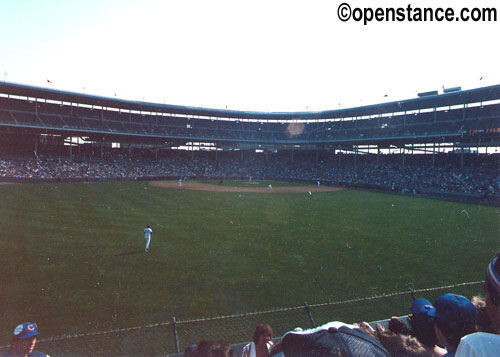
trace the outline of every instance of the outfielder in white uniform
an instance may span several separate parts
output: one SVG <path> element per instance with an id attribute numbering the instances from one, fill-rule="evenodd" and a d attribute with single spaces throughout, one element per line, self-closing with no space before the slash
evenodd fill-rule
<path id="1" fill-rule="evenodd" d="M 145 252 L 148 252 L 151 238 L 152 230 L 150 227 L 149 223 L 144 230 L 145 237 L 146 243 Z"/>

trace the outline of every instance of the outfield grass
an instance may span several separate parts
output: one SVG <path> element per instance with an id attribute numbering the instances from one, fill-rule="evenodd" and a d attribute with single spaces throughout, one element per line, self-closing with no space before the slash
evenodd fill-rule
<path id="1" fill-rule="evenodd" d="M 150 186 L 145 182 L 106 182 L 88 184 L 84 183 L 0 185 L 0 245 L 1 276 L 0 281 L 0 344 L 6 344 L 13 327 L 21 321 L 35 321 L 41 325 L 46 336 L 134 326 L 169 320 L 173 316 L 183 319 L 302 305 L 304 301 L 315 303 L 408 290 L 408 285 L 417 289 L 483 279 L 485 265 L 499 246 L 499 221 L 497 208 L 355 190 L 312 194 L 285 194 L 235 193 L 171 190 Z M 143 228 L 149 223 L 153 230 L 150 253 L 144 254 Z"/>

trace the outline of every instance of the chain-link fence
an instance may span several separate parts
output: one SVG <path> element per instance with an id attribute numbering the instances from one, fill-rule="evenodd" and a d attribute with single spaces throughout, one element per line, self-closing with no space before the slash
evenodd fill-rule
<path id="1" fill-rule="evenodd" d="M 408 314 L 411 302 L 411 292 L 407 291 L 383 295 L 338 302 L 331 302 L 320 304 L 313 304 L 267 311 L 193 320 L 177 321 L 173 318 L 169 321 L 151 325 L 125 329 L 77 335 L 63 336 L 38 340 L 37 349 L 54 356 L 164 356 L 181 352 L 188 346 L 204 339 L 223 339 L 235 345 L 251 340 L 256 325 L 264 322 L 270 324 L 276 337 L 296 327 L 309 328 L 331 321 L 343 321 L 348 323 L 379 320 Z M 412 291 L 416 297 L 424 297 L 431 301 L 449 291 L 469 298 L 480 293 L 482 282 L 469 282 L 460 284 Z M 0 350 L 0 355 L 8 351 L 8 346 L 2 346 Z"/>

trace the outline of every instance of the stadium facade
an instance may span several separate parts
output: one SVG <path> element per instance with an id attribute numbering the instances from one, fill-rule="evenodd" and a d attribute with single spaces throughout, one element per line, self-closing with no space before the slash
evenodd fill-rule
<path id="1" fill-rule="evenodd" d="M 98 156 L 109 150 L 118 149 L 131 155 L 136 148 L 151 150 L 157 155 L 174 149 L 185 148 L 195 151 L 214 151 L 215 155 L 230 151 L 273 153 L 287 151 L 314 152 L 316 157 L 340 152 L 365 153 L 378 153 L 384 150 L 395 150 L 404 155 L 416 153 L 435 154 L 445 149 L 464 154 L 474 152 L 493 153 L 500 144 L 500 85 L 433 95 L 398 101 L 345 109 L 310 112 L 259 112 L 213 109 L 132 101 L 50 89 L 0 81 L 0 153 L 11 154 L 46 152 L 72 156 L 74 152 L 90 147 Z"/>

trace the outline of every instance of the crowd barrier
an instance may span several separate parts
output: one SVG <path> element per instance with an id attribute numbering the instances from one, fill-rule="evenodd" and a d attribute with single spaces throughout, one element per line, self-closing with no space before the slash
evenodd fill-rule
<path id="1" fill-rule="evenodd" d="M 481 293 L 482 280 L 439 287 L 400 292 L 336 302 L 328 302 L 317 304 L 304 304 L 300 306 L 226 316 L 186 320 L 177 320 L 173 316 L 171 320 L 145 326 L 48 338 L 44 337 L 37 342 L 37 349 L 54 356 L 167 356 L 182 353 L 187 346 L 197 343 L 203 339 L 219 340 L 223 339 L 234 345 L 235 349 L 241 348 L 242 344 L 251 340 L 256 325 L 267 322 L 273 329 L 275 336 L 280 336 L 296 327 L 309 328 L 322 325 L 330 321 L 354 322 L 383 320 L 392 316 L 401 316 L 409 313 L 412 297 L 424 297 L 433 302 L 441 294 L 452 292 L 470 298 Z M 8 346 L 1 346 L 0 355 L 8 351 Z"/>

